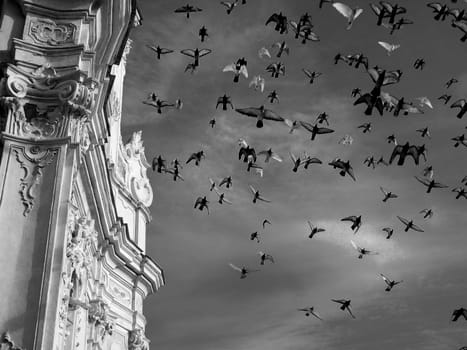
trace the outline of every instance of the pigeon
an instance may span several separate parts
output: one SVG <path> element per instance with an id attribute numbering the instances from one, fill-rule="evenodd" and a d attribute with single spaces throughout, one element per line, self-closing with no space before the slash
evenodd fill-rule
<path id="1" fill-rule="evenodd" d="M 390 135 L 386 138 L 386 139 L 388 143 L 394 143 L 395 146 L 399 145 L 398 144 L 397 140 L 394 134 Z"/>
<path id="2" fill-rule="evenodd" d="M 467 40 L 467 23 L 465 19 L 461 21 L 452 21 L 452 26 L 462 31 L 463 32 L 463 36 L 460 39 L 461 42 L 466 42 Z"/>
<path id="3" fill-rule="evenodd" d="M 151 100 L 142 101 L 144 102 L 142 103 L 153 107 L 157 109 L 156 110 L 158 114 L 162 114 L 163 107 L 164 108 L 171 107 L 175 107 L 175 104 L 171 103 L 168 102 L 158 98 L 157 97 L 155 101 Z"/>
<path id="4" fill-rule="evenodd" d="M 249 273 L 256 272 L 260 270 L 249 269 L 245 267 L 238 267 L 235 265 L 231 263 L 229 263 L 229 266 L 233 269 L 241 273 L 240 278 L 242 279 L 246 278 Z"/>
<path id="5" fill-rule="evenodd" d="M 425 232 L 421 228 L 413 223 L 413 220 L 410 220 L 410 221 L 400 216 L 397 216 L 398 219 L 405 225 L 404 232 L 408 232 L 409 228 L 410 229 L 420 232 Z"/>
<path id="6" fill-rule="evenodd" d="M 257 231 L 250 234 L 250 240 L 256 240 L 258 244 L 259 242 L 260 244 L 260 237 L 258 232 Z"/>
<path id="7" fill-rule="evenodd" d="M 190 18 L 190 13 L 199 12 L 203 11 L 202 10 L 202 9 L 188 4 L 187 5 L 180 7 L 174 10 L 175 13 L 184 13 L 186 14 L 186 18 Z"/>
<path id="8" fill-rule="evenodd" d="M 467 113 L 467 100 L 465 99 L 460 99 L 456 101 L 449 107 L 452 108 L 459 108 L 460 110 L 456 117 L 460 119 Z"/>
<path id="9" fill-rule="evenodd" d="M 156 54 L 157 59 L 160 59 L 161 57 L 161 55 L 168 54 L 174 52 L 174 50 L 169 49 L 165 48 L 161 48 L 160 46 L 145 45 L 149 48 L 155 52 Z"/>
<path id="10" fill-rule="evenodd" d="M 391 44 L 386 42 L 380 41 L 378 41 L 378 44 L 382 46 L 387 52 L 387 55 L 390 56 L 394 51 L 400 47 L 400 44 Z"/>
<path id="11" fill-rule="evenodd" d="M 416 132 L 419 132 L 421 137 L 422 137 L 422 138 L 426 136 L 426 137 L 431 138 L 431 135 L 429 131 L 428 127 L 424 127 L 426 128 L 418 129 L 417 128 Z"/>
<path id="12" fill-rule="evenodd" d="M 214 118 L 213 118 L 209 121 L 209 126 L 210 124 L 211 128 L 215 128 L 214 127 L 216 123 L 216 119 Z"/>
<path id="13" fill-rule="evenodd" d="M 424 168 L 423 172 L 423 176 L 427 178 L 432 179 L 434 174 L 433 166 L 428 166 Z"/>
<path id="14" fill-rule="evenodd" d="M 267 224 L 272 225 L 270 221 L 268 219 L 264 219 L 262 223 L 263 230 L 264 228 L 265 230 L 265 225 Z"/>
<path id="15" fill-rule="evenodd" d="M 393 5 L 386 1 L 380 1 L 381 6 L 385 9 L 385 11 L 388 15 L 389 19 L 389 23 L 391 24 L 395 23 L 396 17 L 397 16 L 403 14 L 407 12 L 406 8 L 397 4 Z"/>
<path id="16" fill-rule="evenodd" d="M 192 75 L 196 71 L 197 67 L 194 63 L 189 63 L 185 68 L 185 72 L 189 71 Z"/>
<path id="17" fill-rule="evenodd" d="M 308 226 L 309 224 L 310 232 L 308 238 L 312 239 L 316 234 L 320 232 L 324 232 L 326 230 L 322 228 L 320 228 L 317 226 L 312 225 L 312 223 L 308 220 L 307 219 Z"/>
<path id="18" fill-rule="evenodd" d="M 356 128 L 360 128 L 363 129 L 363 133 L 371 132 L 372 128 L 372 124 L 369 122 L 370 123 L 365 123 L 361 125 L 360 125 Z"/>
<path id="19" fill-rule="evenodd" d="M 285 53 L 288 55 L 290 54 L 290 50 L 285 41 L 281 41 L 283 42 L 276 42 L 276 43 L 272 45 L 272 47 L 276 47 L 278 48 L 278 52 L 276 55 L 276 57 L 280 58 L 284 52 Z"/>
<path id="20" fill-rule="evenodd" d="M 265 261 L 271 261 L 269 262 L 273 263 L 275 262 L 273 256 L 269 254 L 267 254 L 261 251 L 259 251 L 258 254 L 260 257 L 260 264 L 263 265 L 265 264 Z"/>
<path id="21" fill-rule="evenodd" d="M 434 214 L 433 210 L 431 209 L 424 209 L 420 211 L 421 214 L 425 214 L 424 215 L 423 217 L 426 219 L 427 218 L 432 218 Z"/>
<path id="22" fill-rule="evenodd" d="M 285 66 L 283 63 L 279 62 L 275 63 L 273 63 L 269 64 L 266 68 L 266 72 L 267 71 L 271 73 L 271 77 L 276 78 L 278 78 L 280 74 L 281 75 L 285 75 Z"/>
<path id="23" fill-rule="evenodd" d="M 382 25 L 386 28 L 390 29 L 390 35 L 391 35 L 397 30 L 403 29 L 402 28 L 406 25 L 413 24 L 415 23 L 411 20 L 404 18 L 400 18 L 398 21 L 392 24 L 388 24 L 384 23 Z"/>
<path id="24" fill-rule="evenodd" d="M 374 252 L 369 250 L 368 249 L 359 247 L 352 239 L 351 242 L 351 243 L 355 250 L 359 253 L 358 258 L 358 259 L 362 259 L 364 255 L 376 255 L 380 254 L 378 252 Z"/>
<path id="25" fill-rule="evenodd" d="M 193 65 L 196 67 L 200 66 L 199 65 L 199 59 L 211 53 L 213 51 L 209 49 L 201 49 L 195 48 L 197 49 L 185 49 L 180 51 L 182 54 L 193 58 L 194 60 Z"/>
<path id="26" fill-rule="evenodd" d="M 205 158 L 205 155 L 203 150 L 200 150 L 200 151 L 193 153 L 190 156 L 186 162 L 186 164 L 190 163 L 193 159 L 195 161 L 195 165 L 198 166 L 202 159 Z"/>
<path id="27" fill-rule="evenodd" d="M 258 55 L 261 59 L 262 58 L 266 57 L 271 58 L 271 55 L 267 48 L 263 47 L 258 51 Z"/>
<path id="28" fill-rule="evenodd" d="M 313 307 L 305 307 L 307 308 L 302 308 L 297 310 L 300 311 L 304 312 L 307 317 L 311 315 L 312 315 L 317 318 L 317 319 L 322 320 L 322 319 L 319 314 L 317 314 Z"/>
<path id="29" fill-rule="evenodd" d="M 339 299 L 330 299 L 334 302 L 341 304 L 340 309 L 341 310 L 347 310 L 352 317 L 352 318 L 356 318 L 355 317 L 352 312 L 350 306 L 351 300 Z"/>
<path id="30" fill-rule="evenodd" d="M 233 2 L 221 1 L 220 4 L 226 7 L 226 10 L 227 14 L 231 14 L 231 13 L 236 6 L 237 6 L 238 2 L 238 0 L 237 0 Z"/>
<path id="31" fill-rule="evenodd" d="M 386 190 L 382 187 L 380 187 L 381 192 L 384 194 L 384 197 L 382 201 L 385 202 L 389 199 L 393 198 L 397 198 L 399 197 L 395 194 L 391 192 Z"/>
<path id="32" fill-rule="evenodd" d="M 225 185 L 227 189 L 228 189 L 233 186 L 232 183 L 232 178 L 233 177 L 229 176 L 224 178 L 220 181 L 219 186 L 219 187 L 223 187 L 221 186 Z"/>
<path id="33" fill-rule="evenodd" d="M 347 56 L 343 56 L 342 54 L 338 53 L 334 56 L 334 64 L 337 65 L 339 61 L 342 61 L 350 65 L 351 63 Z"/>
<path id="34" fill-rule="evenodd" d="M 460 82 L 457 80 L 459 79 L 454 78 L 452 78 L 446 82 L 445 85 L 448 90 L 453 84 Z"/>
<path id="35" fill-rule="evenodd" d="M 303 160 L 302 159 L 302 163 L 304 167 L 304 169 L 308 169 L 309 165 L 314 164 L 322 164 L 322 162 L 320 159 L 313 157 L 307 156 L 305 152 L 305 156 Z"/>
<path id="36" fill-rule="evenodd" d="M 362 219 L 361 215 L 357 216 L 349 216 L 342 219 L 340 220 L 343 221 L 348 221 L 352 222 L 351 228 L 354 232 L 354 234 L 356 234 L 360 228 L 362 224 Z"/>
<path id="37" fill-rule="evenodd" d="M 245 142 L 246 143 L 241 144 L 241 145 L 238 156 L 239 160 L 241 160 L 243 156 L 243 162 L 247 162 L 249 158 L 252 158 L 253 162 L 256 162 L 256 153 L 255 149 L 251 147 Z"/>
<path id="38" fill-rule="evenodd" d="M 160 173 L 167 168 L 165 158 L 164 160 L 160 154 L 158 157 L 154 157 L 152 163 L 152 167 L 153 171 L 158 171 L 156 172 Z"/>
<path id="39" fill-rule="evenodd" d="M 431 109 L 433 109 L 433 106 L 431 102 L 428 98 L 429 97 L 424 96 L 422 97 L 418 97 L 417 100 L 419 100 L 419 105 L 422 107 L 426 106 L 430 108 Z"/>
<path id="40" fill-rule="evenodd" d="M 457 194 L 455 198 L 456 199 L 460 199 L 460 197 L 465 197 L 463 198 L 467 199 L 467 190 L 466 192 L 465 188 L 459 187 L 456 188 L 452 189 L 452 192 L 458 193 Z"/>
<path id="41" fill-rule="evenodd" d="M 269 150 L 265 150 L 258 152 L 258 155 L 265 156 L 264 162 L 267 163 L 268 163 L 270 159 L 277 160 L 275 161 L 282 162 L 282 159 L 277 153 L 273 152 L 271 148 L 267 149 Z"/>
<path id="42" fill-rule="evenodd" d="M 209 35 L 207 29 L 205 26 L 202 26 L 199 30 L 198 35 L 200 36 L 201 42 L 204 42 L 207 36 L 208 37 Z"/>
<path id="43" fill-rule="evenodd" d="M 467 14 L 465 9 L 459 10 L 461 9 L 450 9 L 449 14 L 450 15 L 453 17 L 453 21 L 461 22 L 463 21 L 467 21 Z"/>
<path id="44" fill-rule="evenodd" d="M 467 309 L 466 309 L 462 307 L 458 309 L 455 309 L 452 314 L 451 321 L 455 322 L 461 317 L 463 317 L 466 321 L 467 319 Z"/>
<path id="45" fill-rule="evenodd" d="M 327 126 L 329 126 L 329 121 L 328 119 L 329 115 L 325 112 L 321 112 L 317 117 L 315 121 L 315 123 L 321 124 L 326 123 Z"/>
<path id="46" fill-rule="evenodd" d="M 352 166 L 351 166 L 349 161 L 345 162 L 338 158 L 337 158 L 328 164 L 331 165 L 335 170 L 336 168 L 340 169 L 339 174 L 344 177 L 346 173 L 347 174 L 355 181 L 356 181 L 353 170 Z"/>
<path id="47" fill-rule="evenodd" d="M 399 158 L 397 165 L 401 166 L 404 165 L 405 160 L 407 156 L 411 156 L 417 166 L 419 163 L 419 152 L 417 146 L 411 145 L 407 142 L 406 144 L 402 145 L 396 145 L 391 155 L 389 160 L 389 164 L 392 164 L 396 157 L 400 157 Z"/>
<path id="48" fill-rule="evenodd" d="M 450 9 L 448 8 L 446 4 L 434 3 L 428 3 L 427 6 L 433 9 L 433 13 L 436 13 L 434 19 L 438 21 L 440 20 L 444 21 L 449 14 Z"/>
<path id="49" fill-rule="evenodd" d="M 217 188 L 214 188 L 215 191 L 219 198 L 218 201 L 219 204 L 227 203 L 228 204 L 232 204 L 232 202 L 226 198 L 225 197 L 225 193 L 220 192 Z"/>
<path id="50" fill-rule="evenodd" d="M 414 63 L 413 66 L 416 70 L 417 69 L 423 70 L 425 66 L 426 63 L 424 59 L 422 58 L 417 58 Z"/>
<path id="51" fill-rule="evenodd" d="M 451 98 L 453 96 L 451 95 L 444 94 L 442 95 L 439 97 L 438 96 L 438 100 L 440 100 L 444 101 L 444 104 L 447 104 Z"/>
<path id="52" fill-rule="evenodd" d="M 217 187 L 215 181 L 211 178 L 209 178 L 210 186 L 210 191 L 214 191 L 212 190 L 217 189 Z"/>
<path id="53" fill-rule="evenodd" d="M 386 10 L 383 6 L 379 6 L 375 4 L 371 3 L 370 2 L 370 6 L 373 12 L 377 17 L 377 26 L 381 26 L 383 24 L 383 20 L 388 17 L 389 17 L 389 15 Z"/>
<path id="54" fill-rule="evenodd" d="M 241 65 L 234 63 L 228 65 L 223 68 L 223 72 L 233 72 L 234 74 L 234 80 L 233 78 L 234 83 L 238 83 L 239 81 L 240 75 L 242 75 L 246 78 L 248 78 L 248 72 L 246 67 L 247 66 L 239 64 Z"/>
<path id="55" fill-rule="evenodd" d="M 399 281 L 392 280 L 385 276 L 384 274 L 380 274 L 381 278 L 383 279 L 387 286 L 385 290 L 386 292 L 390 292 L 394 286 L 403 282 L 403 280 Z"/>
<path id="56" fill-rule="evenodd" d="M 273 28 L 281 34 L 287 33 L 288 31 L 288 22 L 287 17 L 282 14 L 282 12 L 279 13 L 275 13 L 271 15 L 268 19 L 265 24 L 266 26 L 270 23 L 274 23 L 275 24 L 275 28 Z"/>
<path id="57" fill-rule="evenodd" d="M 236 112 L 240 114 L 255 118 L 257 119 L 256 126 L 258 128 L 262 128 L 264 123 L 263 124 L 263 120 L 280 121 L 284 121 L 284 119 L 273 111 L 265 108 L 264 107 L 263 105 L 258 108 L 252 107 L 240 109 L 235 109 Z"/>
<path id="58" fill-rule="evenodd" d="M 361 90 L 360 88 L 355 88 L 353 89 L 352 89 L 351 93 L 351 97 L 355 97 L 354 98 L 358 96 L 361 96 L 362 95 Z"/>
<path id="59" fill-rule="evenodd" d="M 297 172 L 301 164 L 302 166 L 302 162 L 300 157 L 297 158 L 293 153 L 289 152 L 289 154 L 293 163 L 293 167 L 292 171 L 295 172 Z"/>
<path id="60" fill-rule="evenodd" d="M 422 179 L 416 176 L 414 176 L 417 181 L 418 181 L 427 187 L 427 189 L 426 193 L 430 193 L 433 188 L 446 188 L 449 187 L 441 183 L 437 182 L 433 179 Z"/>
<path id="61" fill-rule="evenodd" d="M 450 139 L 453 141 L 455 141 L 454 146 L 455 147 L 457 148 L 459 145 L 463 145 L 463 146 L 467 147 L 467 140 L 464 134 L 460 135 Z"/>
<path id="62" fill-rule="evenodd" d="M 174 181 L 177 181 L 177 179 L 184 181 L 184 178 L 180 175 L 179 171 L 179 167 L 175 166 L 174 168 L 168 168 L 164 169 L 164 172 L 167 173 L 171 174 Z"/>
<path id="63" fill-rule="evenodd" d="M 224 94 L 224 95 L 220 97 L 217 99 L 216 108 L 217 109 L 219 105 L 222 105 L 222 109 L 225 111 L 226 111 L 228 106 L 230 106 L 233 110 L 234 108 L 234 107 L 231 101 L 231 97 Z"/>
<path id="64" fill-rule="evenodd" d="M 364 69 L 368 69 L 368 63 L 369 65 L 368 57 L 364 56 L 362 53 L 358 53 L 358 54 L 347 55 L 346 57 L 348 61 L 349 66 L 352 66 L 355 62 L 355 66 L 353 66 L 357 69 L 362 65 L 366 68 Z"/>
<path id="65" fill-rule="evenodd" d="M 382 164 L 386 166 L 387 166 L 390 164 L 385 161 L 383 156 L 381 156 L 376 163 L 376 165 L 378 165 Z"/>
<path id="66" fill-rule="evenodd" d="M 373 156 L 370 156 L 366 157 L 366 158 L 363 163 L 367 165 L 368 167 L 372 167 L 374 169 L 376 168 L 375 161 L 374 157 Z"/>
<path id="67" fill-rule="evenodd" d="M 249 87 L 253 87 L 256 90 L 260 90 L 262 93 L 264 90 L 265 84 L 265 80 L 259 74 L 258 76 L 254 76 L 252 80 L 251 81 L 250 80 Z"/>
<path id="68" fill-rule="evenodd" d="M 209 215 L 209 209 L 208 205 L 209 201 L 208 201 L 206 196 L 203 197 L 198 197 L 195 202 L 194 206 L 195 210 L 197 207 L 201 212 L 205 207 Z"/>
<path id="69" fill-rule="evenodd" d="M 273 91 L 269 93 L 267 97 L 269 100 L 269 101 L 271 104 L 275 102 L 276 100 L 279 104 L 279 96 L 277 92 L 275 91 L 277 90 L 273 90 Z"/>
<path id="70" fill-rule="evenodd" d="M 312 134 L 311 139 L 312 141 L 315 140 L 316 136 L 318 135 L 332 133 L 334 132 L 334 130 L 329 128 L 322 127 L 318 127 L 317 124 L 311 125 L 313 124 L 307 123 L 309 122 L 300 121 L 301 126 L 303 127 Z"/>
<path id="71" fill-rule="evenodd" d="M 249 187 L 253 195 L 253 203 L 256 203 L 258 199 L 259 200 L 265 202 L 270 203 L 270 201 L 261 196 L 260 192 L 253 187 L 254 186 L 249 185 Z"/>
<path id="72" fill-rule="evenodd" d="M 309 81 L 310 84 L 313 84 L 315 78 L 316 78 L 322 75 L 322 73 L 313 71 L 313 72 L 307 69 L 302 69 L 302 70 L 305 74 L 310 80 Z"/>
<path id="73" fill-rule="evenodd" d="M 394 232 L 394 230 L 393 229 L 389 227 L 386 227 L 381 230 L 387 233 L 386 239 L 390 239 Z"/>
<path id="74" fill-rule="evenodd" d="M 363 9 L 359 8 L 358 7 L 353 9 L 347 5 L 343 3 L 337 2 L 333 2 L 332 5 L 340 14 L 347 18 L 348 23 L 347 30 L 350 30 L 355 20 L 363 11 Z"/>

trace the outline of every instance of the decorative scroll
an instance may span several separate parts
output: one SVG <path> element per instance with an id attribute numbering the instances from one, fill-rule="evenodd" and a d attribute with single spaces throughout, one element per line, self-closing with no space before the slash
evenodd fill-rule
<path id="1" fill-rule="evenodd" d="M 76 26 L 71 23 L 62 23 L 58 24 L 52 20 L 46 19 L 38 19 L 31 22 L 29 29 L 29 34 L 36 42 L 50 45 L 55 46 L 66 44 L 73 44 L 75 40 Z"/>
<path id="2" fill-rule="evenodd" d="M 15 345 L 8 332 L 4 332 L 0 337 L 0 350 L 23 350 L 22 348 L 16 345 Z"/>
<path id="3" fill-rule="evenodd" d="M 40 182 L 43 175 L 43 169 L 53 161 L 58 151 L 49 149 L 44 149 L 39 146 L 33 146 L 28 149 L 22 148 L 22 152 L 17 148 L 13 150 L 16 154 L 16 158 L 25 174 L 20 180 L 20 184 L 19 191 L 24 208 L 23 215 L 26 216 L 30 213 L 34 205 L 36 196 L 35 189 Z"/>
<path id="4" fill-rule="evenodd" d="M 149 350 L 149 341 L 146 337 L 143 330 L 141 329 L 135 329 L 129 332 L 128 349 L 131 350 Z"/>

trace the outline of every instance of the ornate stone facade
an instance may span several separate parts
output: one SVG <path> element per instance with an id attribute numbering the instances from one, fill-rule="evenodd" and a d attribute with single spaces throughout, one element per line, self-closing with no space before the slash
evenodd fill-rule
<path id="1" fill-rule="evenodd" d="M 149 342 L 144 333 L 146 322 L 143 313 L 143 300 L 164 284 L 162 269 L 146 254 L 146 225 L 151 219 L 149 208 L 153 200 L 153 193 L 146 172 L 149 165 L 145 157 L 141 132 L 134 133 L 128 142 L 122 142 L 120 127 L 126 58 L 130 51 L 129 30 L 142 23 L 134 0 L 4 0 L 1 14 L 0 43 L 0 126 L 1 130 L 0 179 L 0 238 L 5 249 L 0 256 L 0 266 L 4 283 L 0 284 L 0 333 L 0 350 L 43 350 L 118 349 L 149 350 Z"/>

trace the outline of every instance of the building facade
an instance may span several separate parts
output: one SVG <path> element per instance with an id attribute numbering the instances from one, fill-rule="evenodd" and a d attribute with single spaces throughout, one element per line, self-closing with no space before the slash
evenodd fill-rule
<path id="1" fill-rule="evenodd" d="M 153 200 L 153 192 L 146 174 L 148 166 L 140 131 L 125 142 L 121 139 L 120 124 L 126 59 L 131 47 L 128 33 L 142 22 L 134 0 L 2 0 L 0 10 L 0 125 L 1 131 L 0 162 L 0 265 L 2 280 L 0 284 L 0 350 L 125 349 L 148 350 L 150 341 L 145 337 L 144 299 L 164 284 L 163 270 L 145 253 L 146 225 L 151 218 L 148 208 Z"/>

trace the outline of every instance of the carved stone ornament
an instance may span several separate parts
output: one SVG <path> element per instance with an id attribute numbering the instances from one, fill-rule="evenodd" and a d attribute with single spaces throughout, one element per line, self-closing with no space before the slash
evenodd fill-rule
<path id="1" fill-rule="evenodd" d="M 110 318 L 108 314 L 108 306 L 103 300 L 98 299 L 90 301 L 89 305 L 88 314 L 88 321 L 94 326 L 97 331 L 98 337 L 100 342 L 103 342 L 104 338 L 108 335 L 112 335 L 113 331 L 114 323 Z"/>
<path id="2" fill-rule="evenodd" d="M 8 332 L 4 332 L 0 337 L 0 350 L 23 350 L 22 348 L 16 345 L 15 345 Z"/>
<path id="3" fill-rule="evenodd" d="M 143 330 L 141 329 L 135 329 L 129 332 L 128 347 L 129 350 L 149 350 L 149 341 L 146 337 Z"/>
<path id="4" fill-rule="evenodd" d="M 55 159 L 58 151 L 55 149 L 50 149 L 37 146 L 32 146 L 28 148 L 15 148 L 14 151 L 21 168 L 24 170 L 25 174 L 20 180 L 20 184 L 19 191 L 24 208 L 23 215 L 26 216 L 30 213 L 34 205 L 36 196 L 35 189 L 40 182 L 43 175 L 42 171 L 47 166 Z"/>
<path id="5" fill-rule="evenodd" d="M 35 41 L 39 43 L 47 44 L 52 46 L 56 46 L 66 44 L 73 44 L 75 40 L 76 26 L 71 23 L 57 23 L 51 20 L 47 19 L 37 19 L 30 22 L 29 33 L 31 38 Z"/>

